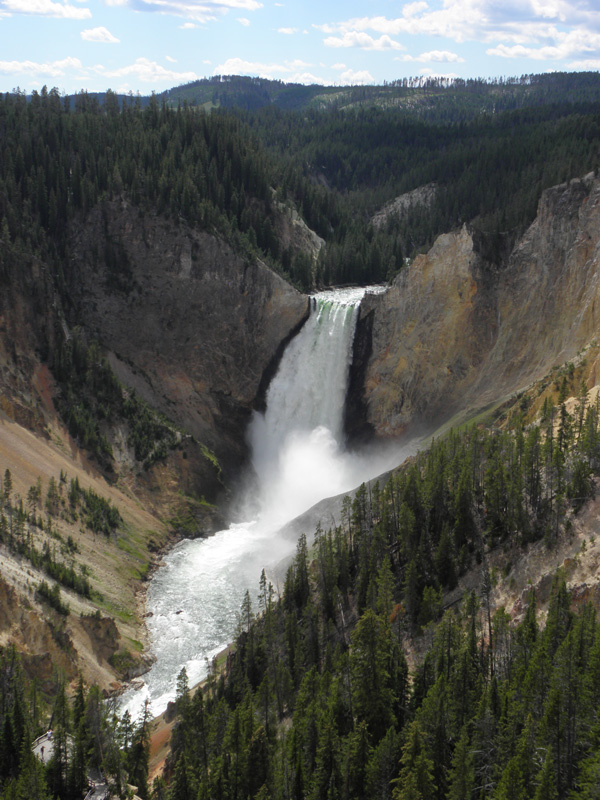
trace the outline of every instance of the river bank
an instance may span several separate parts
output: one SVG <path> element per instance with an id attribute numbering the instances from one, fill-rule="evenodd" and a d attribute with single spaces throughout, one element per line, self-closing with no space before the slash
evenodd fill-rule
<path id="1" fill-rule="evenodd" d="M 172 731 L 176 723 L 175 704 L 171 702 L 165 710 L 153 718 L 151 725 L 149 763 L 149 773 L 148 784 L 152 785 L 153 780 L 163 774 L 167 758 L 169 754 Z M 217 675 L 221 674 L 226 665 L 229 654 L 235 650 L 235 644 L 231 643 L 220 652 L 215 658 L 215 663 Z M 189 688 L 192 697 L 197 690 L 206 687 L 207 678 Z"/>

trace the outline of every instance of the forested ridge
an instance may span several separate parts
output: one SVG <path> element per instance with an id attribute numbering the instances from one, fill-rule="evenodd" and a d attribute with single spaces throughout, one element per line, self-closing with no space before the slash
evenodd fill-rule
<path id="1" fill-rule="evenodd" d="M 190 695 L 185 672 L 179 676 L 176 722 L 165 781 L 156 781 L 153 796 L 173 800 L 189 797 L 244 798 L 389 798 L 393 800 L 489 798 L 517 800 L 594 797 L 599 765 L 600 637 L 594 610 L 589 604 L 574 610 L 562 576 L 556 575 L 544 624 L 538 622 L 535 592 L 530 592 L 520 621 L 515 625 L 505 608 L 492 609 L 490 598 L 496 581 L 510 579 L 510 563 L 502 577 L 488 565 L 499 546 L 516 555 L 541 538 L 550 552 L 560 536 L 568 536 L 572 517 L 594 491 L 593 477 L 600 468 L 598 406 L 587 404 L 583 391 L 573 413 L 546 400 L 540 424 L 523 426 L 523 416 L 517 413 L 504 431 L 472 427 L 438 440 L 395 473 L 385 485 L 362 486 L 352 501 L 346 501 L 339 528 L 317 530 L 312 547 L 301 537 L 280 598 L 263 574 L 255 608 L 248 593 L 240 611 L 238 639 L 224 674 L 213 672 L 206 686 Z M 445 606 L 445 596 L 467 574 L 479 573 L 478 589 L 465 592 L 462 601 Z"/>
<path id="2" fill-rule="evenodd" d="M 387 81 L 382 85 L 338 86 L 303 85 L 262 78 L 237 75 L 219 75 L 175 87 L 161 94 L 168 104 L 175 106 L 184 102 L 201 107 L 238 108 L 252 112 L 268 106 L 288 110 L 327 109 L 341 109 L 367 107 L 394 108 L 431 121 L 464 121 L 482 114 L 559 102 L 578 103 L 599 100 L 600 84 L 597 72 L 565 73 L 536 74 L 488 79 L 476 78 L 413 77 Z"/>
<path id="3" fill-rule="evenodd" d="M 566 89 L 523 94 L 521 106 L 496 109 L 466 118 L 421 119 L 417 104 L 409 109 L 361 105 L 356 108 L 292 111 L 270 107 L 251 112 L 233 108 L 209 113 L 186 104 L 173 108 L 154 96 L 144 105 L 139 98 L 119 98 L 109 91 L 99 100 L 82 92 L 73 99 L 61 97 L 55 89 L 34 93 L 29 100 L 22 94 L 5 94 L 0 101 L 0 134 L 6 155 L 0 169 L 0 222 L 3 242 L 18 253 L 29 252 L 54 263 L 59 288 L 68 259 L 68 229 L 73 220 L 107 198 L 124 195 L 137 207 L 167 215 L 179 222 L 217 232 L 248 257 L 259 255 L 304 289 L 326 284 L 379 282 L 394 275 L 409 257 L 431 244 L 435 236 L 467 222 L 493 234 L 510 231 L 517 235 L 532 221 L 541 192 L 547 187 L 597 168 L 600 155 L 600 101 L 593 78 L 586 75 L 568 80 Z M 305 220 L 327 242 L 315 269 L 302 251 L 283 247 L 277 236 L 276 215 L 287 201 L 299 209 Z M 392 197 L 433 182 L 438 188 L 431 206 L 417 208 L 379 230 L 370 225 L 371 216 Z M 128 266 L 116 241 L 103 256 L 109 265 L 114 290 L 128 291 Z M 480 84 L 452 89 L 455 104 L 467 108 L 478 93 L 491 97 L 495 87 Z M 10 255 L 3 257 L 5 280 Z"/>
<path id="4" fill-rule="evenodd" d="M 55 89 L 33 97 L 28 103 L 22 95 L 7 95 L 2 98 L 2 137 L 7 155 L 2 164 L 2 200 L 3 230 L 9 242 L 48 257 L 55 253 L 63 270 L 68 248 L 68 224 L 77 213 L 85 213 L 106 196 L 125 194 L 132 203 L 184 219 L 189 223 L 231 234 L 228 212 L 250 215 L 250 201 L 269 202 L 269 176 L 262 155 L 250 138 L 241 136 L 239 123 L 232 119 L 211 117 L 186 110 L 171 112 L 155 100 L 142 110 L 134 104 L 120 107 L 115 95 L 108 94 L 102 107 L 92 98 L 80 94 L 72 112 Z M 114 253 L 115 280 L 124 279 L 127 265 Z M 253 227 L 244 217 L 243 229 Z M 262 228 L 258 233 L 262 243 Z"/>
<path id="5" fill-rule="evenodd" d="M 304 164 L 304 171 L 333 188 L 350 217 L 367 220 L 386 202 L 403 193 L 433 183 L 437 189 L 432 203 L 415 207 L 399 219 L 392 217 L 379 233 L 382 258 L 409 256 L 431 245 L 436 236 L 467 222 L 488 233 L 521 233 L 534 217 L 542 190 L 597 168 L 600 156 L 600 105 L 553 104 L 545 106 L 482 116 L 471 121 L 447 124 L 426 122 L 388 109 L 364 109 L 324 113 L 315 111 L 289 113 L 270 108 L 243 117 L 269 148 L 283 160 Z M 324 252 L 323 274 L 336 276 L 352 256 L 343 251 L 358 233 L 343 228 L 337 230 L 337 240 Z M 304 211 L 310 220 L 310 208 Z"/>
<path id="6" fill-rule="evenodd" d="M 247 259 L 259 256 L 303 289 L 311 288 L 315 278 L 309 256 L 302 251 L 282 247 L 276 232 L 276 215 L 287 200 L 303 209 L 310 225 L 323 237 L 343 241 L 350 227 L 349 216 L 340 228 L 345 209 L 331 192 L 310 182 L 293 163 L 282 169 L 264 149 L 246 125 L 233 115 L 208 114 L 186 106 L 173 111 L 154 97 L 144 108 L 134 100 L 126 100 L 121 107 L 114 93 L 107 93 L 102 104 L 83 93 L 77 96 L 74 107 L 54 89 L 34 95 L 28 102 L 24 95 L 4 95 L 0 102 L 0 128 L 3 146 L 7 154 L 0 169 L 0 229 L 5 252 L 0 277 L 10 280 L 9 267 L 27 252 L 52 264 L 58 289 L 63 295 L 69 260 L 69 226 L 103 200 L 123 196 L 141 210 L 165 215 L 180 224 L 185 224 L 219 234 Z M 375 246 L 372 232 L 358 243 L 362 261 L 354 263 L 348 279 L 363 282 L 384 280 L 392 265 L 377 259 L 374 269 L 370 253 Z M 127 260 L 118 242 L 110 242 L 101 256 L 107 263 L 113 291 L 131 291 Z M 343 276 L 331 275 L 332 283 Z M 361 232 L 366 226 L 357 220 Z"/>

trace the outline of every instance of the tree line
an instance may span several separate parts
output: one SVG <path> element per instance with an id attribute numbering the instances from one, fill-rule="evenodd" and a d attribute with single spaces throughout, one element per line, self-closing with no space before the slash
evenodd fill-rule
<path id="1" fill-rule="evenodd" d="M 572 517 L 594 491 L 593 477 L 600 469 L 598 404 L 587 404 L 583 390 L 574 412 L 546 401 L 541 424 L 524 426 L 521 414 L 503 431 L 472 427 L 438 440 L 395 473 L 383 487 L 362 485 L 352 501 L 346 497 L 339 526 L 326 531 L 318 527 L 312 546 L 301 536 L 280 597 L 262 572 L 256 607 L 247 593 L 239 613 L 239 634 L 224 671 L 213 670 L 204 686 L 192 693 L 184 670 L 178 678 L 177 715 L 165 777 L 155 780 L 151 796 L 157 799 L 228 798 L 443 800 L 486 798 L 493 800 L 576 800 L 593 797 L 600 761 L 600 632 L 592 605 L 574 607 L 561 574 L 555 576 L 544 626 L 538 620 L 536 593 L 530 592 L 516 622 L 504 608 L 492 609 L 491 594 L 498 579 L 510 580 L 510 563 L 502 577 L 489 564 L 500 546 L 518 555 L 540 538 L 551 551 L 561 536 L 569 536 Z M 446 606 L 448 594 L 468 571 L 479 576 L 477 587 Z M 411 668 L 407 660 L 408 648 L 419 654 Z"/>

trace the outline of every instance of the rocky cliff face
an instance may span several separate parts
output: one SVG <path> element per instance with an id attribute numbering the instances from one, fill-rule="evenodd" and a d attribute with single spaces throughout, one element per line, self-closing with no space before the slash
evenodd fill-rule
<path id="1" fill-rule="evenodd" d="M 38 259 L 20 253 L 11 257 L 2 252 L 0 256 L 0 263 L 6 267 L 6 279 L 0 283 L 0 413 L 32 430 L 43 431 L 45 423 L 43 412 L 53 405 L 47 389 L 47 371 L 41 367 L 41 362 L 47 355 L 55 334 L 57 321 L 55 296 L 48 268 Z"/>
<path id="2" fill-rule="evenodd" d="M 402 218 L 407 212 L 420 206 L 430 206 L 434 200 L 437 192 L 437 187 L 435 183 L 431 183 L 403 194 L 395 198 L 389 202 L 373 216 L 371 222 L 375 228 L 382 228 L 387 222 L 390 217 L 395 216 Z"/>
<path id="3" fill-rule="evenodd" d="M 574 356 L 597 335 L 600 304 L 600 182 L 591 175 L 548 190 L 540 201 L 538 216 L 505 261 L 489 258 L 485 240 L 468 229 L 439 237 L 429 254 L 419 257 L 397 277 L 386 294 L 367 298 L 362 305 L 357 337 L 354 379 L 361 374 L 360 391 L 354 391 L 354 421 L 360 412 L 378 437 L 398 436 L 419 424 L 450 418 L 457 410 L 475 409 L 518 390 Z"/>
<path id="4" fill-rule="evenodd" d="M 226 468 L 233 468 L 245 456 L 244 429 L 251 409 L 259 402 L 264 380 L 278 357 L 282 344 L 298 329 L 308 314 L 308 300 L 259 261 L 244 261 L 221 238 L 173 224 L 153 214 L 142 214 L 125 202 L 112 202 L 93 210 L 72 236 L 71 290 L 76 320 L 112 352 L 112 363 L 121 380 L 203 443 L 213 449 Z"/>

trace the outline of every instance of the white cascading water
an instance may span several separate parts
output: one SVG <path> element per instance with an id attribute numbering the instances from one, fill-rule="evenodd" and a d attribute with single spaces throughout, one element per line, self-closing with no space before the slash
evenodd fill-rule
<path id="1" fill-rule="evenodd" d="M 278 371 L 268 390 L 265 415 L 255 414 L 248 432 L 253 464 L 260 487 L 261 522 L 273 528 L 295 517 L 320 500 L 344 490 L 344 471 L 339 463 L 342 452 L 343 421 L 348 375 L 358 308 L 365 290 L 355 288 L 319 293 L 313 300 L 314 308 L 308 321 L 286 349 Z"/>
<path id="2" fill-rule="evenodd" d="M 278 528 L 322 499 L 350 490 L 385 467 L 380 464 L 367 466 L 361 459 L 344 452 L 342 441 L 343 417 L 349 367 L 358 308 L 365 290 L 356 288 L 323 292 L 314 296 L 311 314 L 303 328 L 287 347 L 278 370 L 268 390 L 265 414 L 255 414 L 249 429 L 249 440 L 258 486 L 258 505 L 254 497 L 253 507 L 258 509 L 256 520 L 235 524 L 207 539 L 181 542 L 169 553 L 149 585 L 147 597 L 148 627 L 155 661 L 140 690 L 127 690 L 120 707 L 138 717 L 148 697 L 153 715 L 161 713 L 175 696 L 177 674 L 185 667 L 192 686 L 206 676 L 208 664 L 234 637 L 239 612 L 246 589 L 255 598 L 261 571 L 295 551 L 295 544 L 276 535 Z"/>

